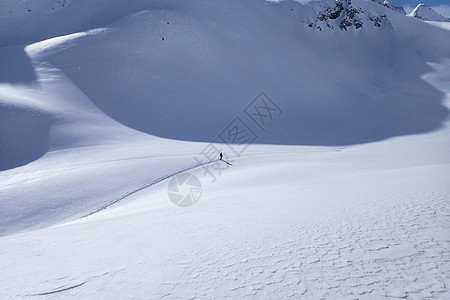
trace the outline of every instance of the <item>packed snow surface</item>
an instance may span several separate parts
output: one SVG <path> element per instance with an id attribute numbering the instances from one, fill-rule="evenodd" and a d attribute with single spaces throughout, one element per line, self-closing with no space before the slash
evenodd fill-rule
<path id="1" fill-rule="evenodd" d="M 450 31 L 402 15 L 373 1 L 326 1 L 302 4 L 295 1 L 268 2 L 263 0 L 195 1 L 100 1 L 42 0 L 39 5 L 30 1 L 3 0 L 0 15 L 0 271 L 0 299 L 41 298 L 45 299 L 266 298 L 341 298 L 350 299 L 411 298 L 450 298 L 449 202 L 450 198 L 450 121 L 447 114 L 450 106 Z M 202 187 L 196 186 L 196 203 L 186 208 L 173 205 L 173 194 L 194 193 L 178 180 L 197 177 Z M 238 139 L 226 140 L 238 124 L 246 126 L 250 145 L 241 145 Z M 219 152 L 224 151 L 226 162 L 217 161 Z M 180 184 L 174 192 L 173 181 Z"/>

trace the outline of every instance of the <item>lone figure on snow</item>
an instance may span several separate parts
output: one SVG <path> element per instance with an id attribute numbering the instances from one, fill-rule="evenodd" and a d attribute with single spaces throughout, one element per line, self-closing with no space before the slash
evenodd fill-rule
<path id="1" fill-rule="evenodd" d="M 219 155 L 220 159 L 221 161 L 223 157 L 223 155 L 222 151 Z"/>

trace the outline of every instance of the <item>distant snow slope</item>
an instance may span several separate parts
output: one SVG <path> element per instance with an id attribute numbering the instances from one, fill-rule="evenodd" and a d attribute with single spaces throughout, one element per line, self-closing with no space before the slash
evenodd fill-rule
<path id="1" fill-rule="evenodd" d="M 395 298 L 449 298 L 449 211 L 450 129 L 448 120 L 450 69 L 450 33 L 370 1 L 341 1 L 342 9 L 334 0 L 303 5 L 295 1 L 269 2 L 261 0 L 197 1 L 54 0 L 32 1 L 3 0 L 0 11 L 0 271 L 0 299 L 39 297 L 47 299 L 150 298 Z M 176 208 L 168 198 L 166 178 L 189 169 L 200 180 L 203 188 L 200 201 L 190 208 Z M 217 136 L 238 116 L 259 138 L 239 156 Z M 242 110 L 263 90 L 283 111 L 260 129 Z M 222 150 L 233 164 L 225 169 L 195 167 L 209 141 L 215 142 L 212 160 Z M 376 26 L 380 17 L 386 26 Z"/>
<path id="2" fill-rule="evenodd" d="M 35 1 L 3 0 L 0 15 L 0 44 L 5 45 L 15 45 L 26 44 L 61 35 L 87 30 L 91 28 L 99 27 L 129 13 L 150 7 L 167 7 L 164 0 L 141 1 L 137 0 L 98 0 L 94 1 L 86 0 L 45 0 Z"/>
<path id="3" fill-rule="evenodd" d="M 378 3 L 386 7 L 399 13 L 403 15 L 406 15 L 406 13 L 404 9 L 401 5 L 396 4 L 388 0 L 371 0 Z"/>
<path id="4" fill-rule="evenodd" d="M 258 139 L 259 143 L 282 144 L 342 145 L 373 141 L 404 134 L 419 133 L 438 128 L 448 111 L 440 105 L 441 94 L 421 81 L 418 76 L 428 68 L 423 62 L 450 55 L 443 48 L 429 45 L 442 45 L 441 37 L 444 33 L 437 29 L 423 29 L 421 25 L 375 3 L 362 1 L 352 1 L 352 7 L 364 11 L 363 18 L 369 22 L 360 29 L 350 25 L 347 31 L 316 32 L 307 26 L 317 15 L 317 8 L 288 1 L 277 4 L 257 0 L 247 1 L 233 1 L 206 4 L 202 1 L 168 2 L 166 9 L 150 9 L 129 15 L 106 26 L 108 30 L 72 39 L 61 47 L 28 54 L 36 57 L 36 63 L 45 61 L 62 70 L 90 100 L 108 116 L 131 128 L 160 137 L 190 141 L 221 142 L 217 135 L 260 91 L 265 91 L 285 112 L 284 117 Z M 368 18 L 384 15 L 383 20 L 390 26 L 376 27 Z M 419 39 L 415 36 L 422 30 L 427 30 L 427 39 Z M 334 1 L 322 2 L 320 7 L 335 6 Z M 397 116 L 404 113 L 408 114 L 408 118 Z"/>
<path id="5" fill-rule="evenodd" d="M 429 24 L 445 30 L 450 31 L 450 22 L 446 22 L 430 21 L 424 21 Z"/>
<path id="6" fill-rule="evenodd" d="M 429 7 L 425 4 L 419 4 L 412 12 L 407 15 L 410 16 L 418 18 L 427 21 L 438 21 L 442 22 L 446 21 L 446 19 L 430 7 Z"/>

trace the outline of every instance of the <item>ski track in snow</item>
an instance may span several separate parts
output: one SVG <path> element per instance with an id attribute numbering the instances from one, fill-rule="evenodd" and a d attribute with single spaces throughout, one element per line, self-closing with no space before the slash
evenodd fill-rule
<path id="1" fill-rule="evenodd" d="M 31 296 L 44 296 L 48 295 L 62 292 L 79 287 L 85 284 L 87 282 L 82 282 L 82 283 L 71 286 L 65 287 L 60 289 L 52 290 L 54 291 L 44 292 L 43 293 L 28 295 Z"/>
<path id="2" fill-rule="evenodd" d="M 183 213 L 172 219 L 159 211 L 131 219 L 114 227 L 115 220 L 100 225 L 99 232 L 83 236 L 82 241 L 67 235 L 72 232 L 70 228 L 41 243 L 48 243 L 62 238 L 68 242 L 68 247 L 62 249 L 63 253 L 83 257 L 74 250 L 69 250 L 85 243 L 92 252 L 98 245 L 88 246 L 92 240 L 102 240 L 99 245 L 113 258 L 122 247 L 133 252 L 130 258 L 112 263 L 109 258 L 105 260 L 106 265 L 101 267 L 102 255 L 90 258 L 95 266 L 91 268 L 84 266 L 74 274 L 70 271 L 72 264 L 65 265 L 70 269 L 48 274 L 45 284 L 33 285 L 33 291 L 23 296 L 43 296 L 47 299 L 60 299 L 93 298 L 92 291 L 101 290 L 105 297 L 131 298 L 129 294 L 118 289 L 126 281 L 130 289 L 134 291 L 133 298 L 152 299 L 165 299 L 188 298 L 209 299 L 226 298 L 237 299 L 270 298 L 274 295 L 281 299 L 291 298 L 298 299 L 364 299 L 425 298 L 448 299 L 450 251 L 446 237 L 450 212 L 448 204 L 450 193 L 445 187 L 431 192 L 420 185 L 397 195 L 364 199 L 362 206 L 355 209 L 340 204 L 338 211 L 310 222 L 298 218 L 299 211 L 288 202 L 277 208 L 268 209 L 266 202 L 248 212 L 245 206 L 234 216 L 222 221 L 214 210 L 206 211 L 203 219 L 196 214 Z M 110 245 L 105 241 L 112 237 L 100 235 L 102 228 L 112 230 L 119 236 L 131 232 L 141 232 L 138 240 L 123 236 L 122 246 L 117 246 L 115 238 Z M 173 247 L 167 247 L 167 240 L 174 240 Z M 103 273 L 97 273 L 100 268 L 108 268 Z M 175 220 L 184 227 L 171 223 Z"/>
<path id="3" fill-rule="evenodd" d="M 194 165 L 189 167 L 167 175 L 165 175 L 156 179 L 149 183 L 141 186 L 123 195 L 109 203 L 99 208 L 98 209 L 83 216 L 79 219 L 85 218 L 106 209 L 131 196 L 137 193 L 157 184 L 170 178 L 175 176 L 203 166 L 207 165 L 221 160 L 214 160 L 216 161 L 211 161 L 199 164 Z M 224 160 L 222 161 L 226 163 L 226 164 L 231 165 L 232 165 Z"/>

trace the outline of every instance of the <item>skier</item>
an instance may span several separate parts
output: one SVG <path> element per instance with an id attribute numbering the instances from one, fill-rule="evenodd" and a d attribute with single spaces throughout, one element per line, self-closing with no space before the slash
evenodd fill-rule
<path id="1" fill-rule="evenodd" d="M 222 151 L 219 155 L 220 159 L 221 161 L 223 157 L 223 155 Z"/>

